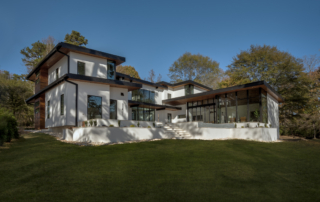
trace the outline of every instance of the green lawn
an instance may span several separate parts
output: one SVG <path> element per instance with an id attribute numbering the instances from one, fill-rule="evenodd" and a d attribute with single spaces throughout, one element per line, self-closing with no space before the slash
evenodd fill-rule
<path id="1" fill-rule="evenodd" d="M 41 134 L 30 134 L 18 141 L 13 142 L 8 149 L 0 149 L 0 202 L 11 201 L 313 201 L 320 201 L 320 141 L 308 141 L 273 143 L 264 143 L 238 140 L 220 141 L 178 140 L 166 140 L 129 144 L 102 146 L 80 146 L 59 142 L 49 135 Z"/>

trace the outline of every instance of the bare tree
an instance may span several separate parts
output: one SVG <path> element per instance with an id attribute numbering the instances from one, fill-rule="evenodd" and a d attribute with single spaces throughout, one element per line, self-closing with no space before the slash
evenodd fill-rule
<path id="1" fill-rule="evenodd" d="M 303 59 L 303 63 L 304 67 L 309 75 L 313 72 L 320 68 L 320 56 L 315 55 L 312 55 L 308 56 L 304 56 Z"/>
<path id="2" fill-rule="evenodd" d="M 149 76 L 148 76 L 147 80 L 153 83 L 155 83 L 155 73 L 153 69 L 152 68 L 149 72 Z"/>
<path id="3" fill-rule="evenodd" d="M 157 82 L 161 82 L 162 79 L 162 75 L 160 73 L 157 78 Z"/>
<path id="4" fill-rule="evenodd" d="M 42 43 L 46 45 L 46 47 L 44 55 L 46 55 L 53 49 L 56 44 L 56 40 L 53 38 L 55 37 L 49 36 L 45 39 L 42 39 Z"/>

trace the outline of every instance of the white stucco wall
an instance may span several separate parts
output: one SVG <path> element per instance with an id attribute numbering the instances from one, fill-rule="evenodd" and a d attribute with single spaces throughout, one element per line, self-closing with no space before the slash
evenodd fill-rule
<path id="1" fill-rule="evenodd" d="M 120 88 L 110 87 L 110 99 L 117 100 L 117 119 L 120 120 L 128 120 L 129 116 L 128 117 L 129 112 L 128 99 L 128 90 L 123 88 Z M 121 96 L 121 93 L 123 93 L 123 96 Z"/>
<path id="2" fill-rule="evenodd" d="M 268 123 L 272 125 L 270 126 L 273 128 L 277 128 L 277 132 L 279 138 L 280 137 L 279 124 L 279 105 L 278 101 L 274 99 L 271 95 L 267 94 L 267 98 L 268 112 Z"/>
<path id="3" fill-rule="evenodd" d="M 64 75 L 67 74 L 68 70 L 68 60 L 67 56 L 64 56 L 56 63 L 51 67 L 48 70 L 48 85 L 55 81 L 57 79 L 56 76 L 56 69 L 59 68 L 59 78 Z"/>
<path id="4" fill-rule="evenodd" d="M 86 55 L 73 52 L 70 52 L 70 73 L 77 74 L 77 63 L 78 61 L 86 63 L 85 64 L 85 72 L 86 76 L 89 76 L 103 78 L 107 78 L 107 59 L 100 58 Z"/>
<path id="5" fill-rule="evenodd" d="M 74 131 L 73 136 L 73 141 L 86 142 L 95 142 L 110 143 L 117 142 L 134 141 L 139 140 L 160 139 L 167 139 L 173 137 L 172 132 L 168 134 L 166 130 L 162 128 L 130 128 L 132 127 L 125 128 L 121 128 L 99 127 L 87 127 L 85 128 L 79 128 Z"/>
<path id="6" fill-rule="evenodd" d="M 45 93 L 45 128 L 52 127 L 69 126 L 73 126 L 75 123 L 75 87 L 69 83 L 63 82 Z M 60 99 L 62 94 L 64 94 L 64 115 L 60 115 Z M 50 99 L 50 118 L 47 118 L 47 104 Z"/>

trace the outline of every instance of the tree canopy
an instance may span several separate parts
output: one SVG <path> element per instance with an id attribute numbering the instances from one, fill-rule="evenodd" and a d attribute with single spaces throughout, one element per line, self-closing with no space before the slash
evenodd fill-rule
<path id="1" fill-rule="evenodd" d="M 43 59 L 45 51 L 46 51 L 46 45 L 43 43 L 39 41 L 35 42 L 36 43 L 31 44 L 31 48 L 29 47 L 27 47 L 21 50 L 20 52 L 24 57 L 22 60 L 26 67 L 28 72 L 31 72 L 34 67 Z"/>
<path id="2" fill-rule="evenodd" d="M 117 66 L 116 70 L 117 72 L 125 74 L 135 78 L 140 79 L 140 77 L 138 73 L 135 69 L 134 67 L 130 66 L 124 66 L 120 65 L 118 66 Z"/>
<path id="3" fill-rule="evenodd" d="M 72 33 L 70 34 L 66 34 L 65 37 L 64 42 L 75 45 L 80 46 L 86 46 L 88 44 L 88 40 L 78 32 L 73 30 L 72 29 Z"/>
<path id="4" fill-rule="evenodd" d="M 192 54 L 187 52 L 181 56 L 173 63 L 169 69 L 169 73 L 168 75 L 172 83 L 175 83 L 187 80 L 192 80 L 215 89 L 223 71 L 219 67 L 219 63 L 213 60 L 209 57 L 198 54 Z"/>

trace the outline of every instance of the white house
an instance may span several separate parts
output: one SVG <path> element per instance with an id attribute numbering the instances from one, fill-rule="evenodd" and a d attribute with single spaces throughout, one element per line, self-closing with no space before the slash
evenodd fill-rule
<path id="1" fill-rule="evenodd" d="M 246 128 L 252 124 L 256 127 L 270 126 L 276 130 L 279 137 L 279 123 L 278 104 L 284 99 L 264 81 L 260 81 L 227 88 L 214 90 L 195 81 L 186 81 L 173 84 L 165 82 L 152 83 L 116 72 L 116 66 L 126 61 L 123 57 L 65 43 L 59 43 L 38 65 L 34 70 L 27 75 L 27 79 L 35 82 L 35 94 L 27 99 L 27 103 L 34 103 L 35 111 L 35 125 L 36 129 L 53 128 L 60 128 L 83 127 L 86 120 L 98 120 L 100 126 L 109 126 L 111 122 L 115 124 L 120 120 L 125 126 L 132 123 L 138 124 L 167 123 L 175 123 L 183 128 L 182 123 L 196 122 L 199 128 Z"/>

